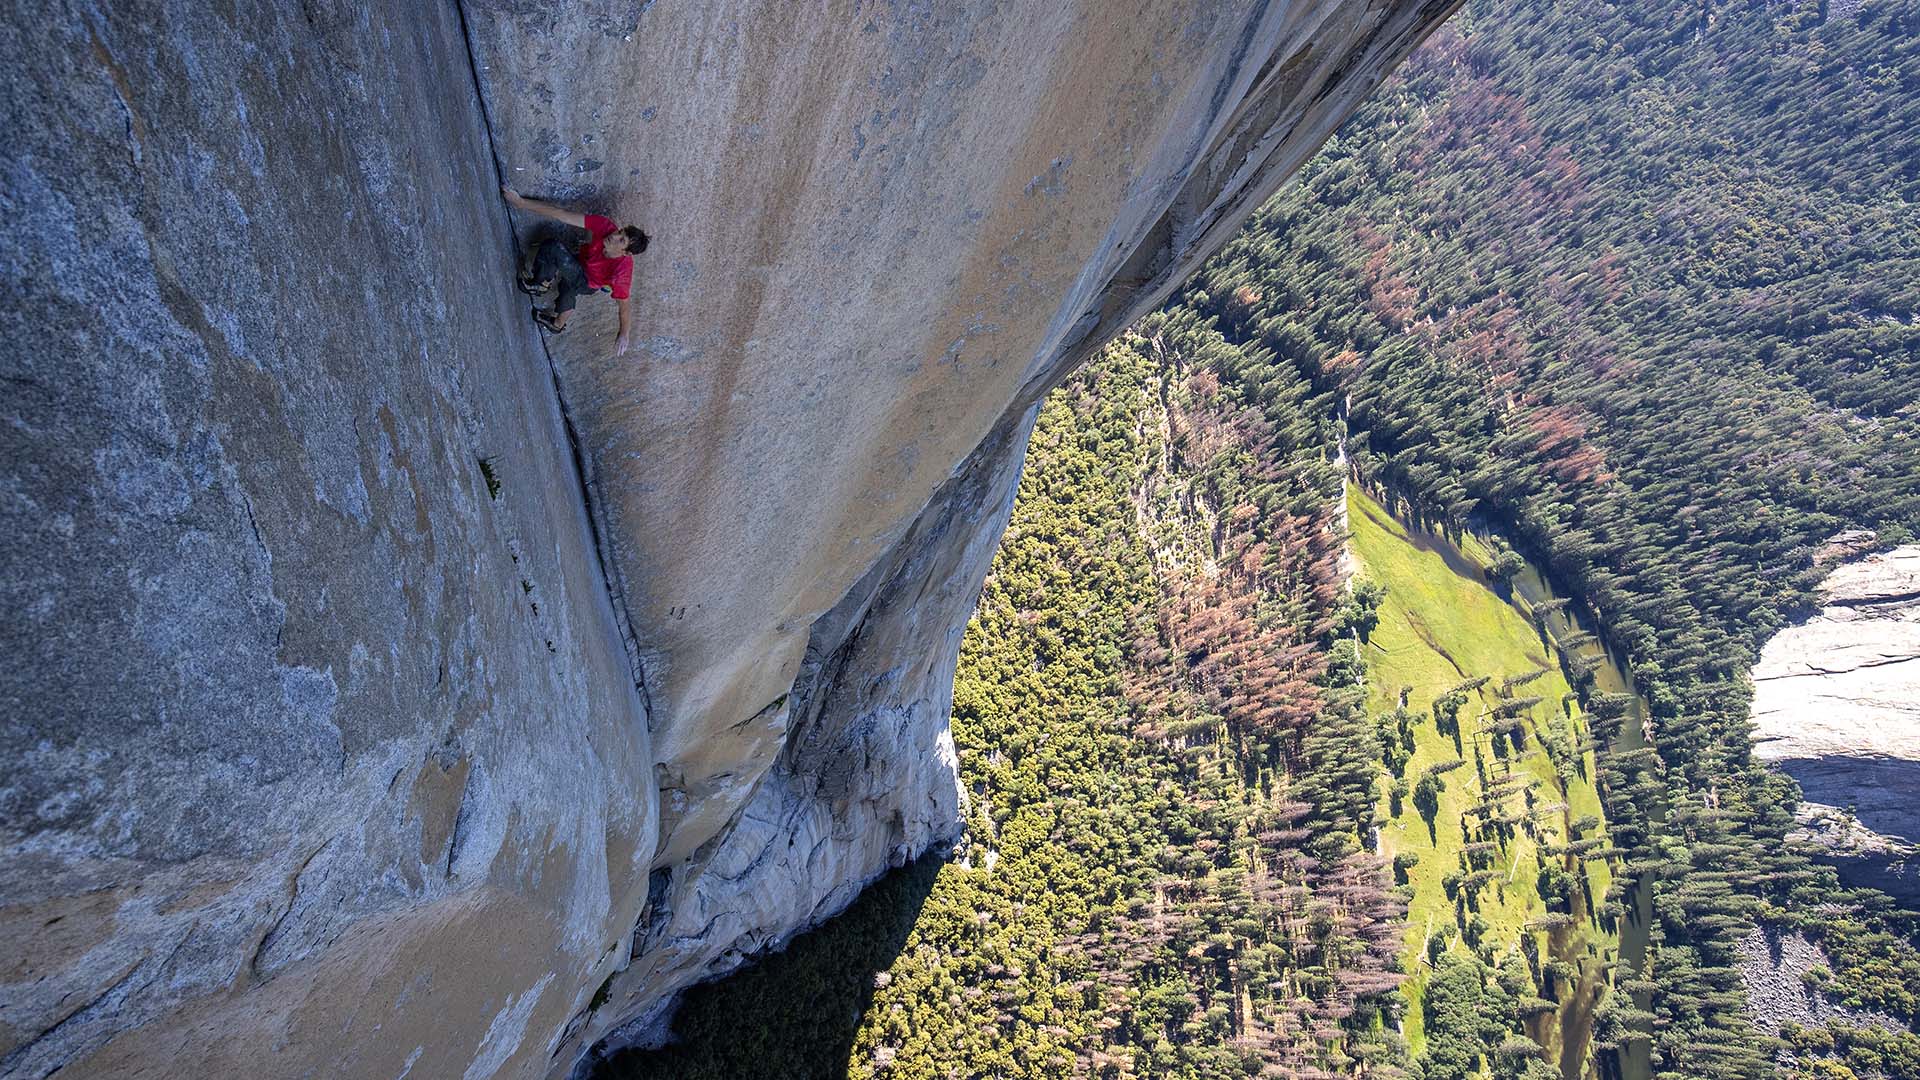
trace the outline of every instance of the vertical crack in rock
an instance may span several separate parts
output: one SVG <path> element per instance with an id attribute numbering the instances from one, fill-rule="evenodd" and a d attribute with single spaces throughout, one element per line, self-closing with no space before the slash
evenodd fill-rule
<path id="1" fill-rule="evenodd" d="M 0 792 L 13 834 L 0 854 L 0 929 L 29 928 L 30 971 L 0 986 L 12 1035 L 0 1073 L 332 1074 L 562 1076 L 597 1042 L 641 1038 L 675 995 L 835 912 L 889 865 L 952 840 L 963 816 L 949 721 L 953 658 L 1009 510 L 1037 401 L 1112 334 L 1166 296 L 1453 5 L 1449 0 L 1153 0 L 1119 21 L 1095 0 L 964 5 L 796 5 L 770 0 L 542 7 L 517 0 L 464 0 L 412 10 L 315 0 L 207 9 L 184 0 L 127 0 L 22 24 L 0 44 L 14 81 L 0 161 L 20 212 L 1 239 L 20 303 L 0 316 L 22 348 L 0 360 L 20 421 L 0 429 L 7 565 L 29 620 L 0 699 L 35 703 L 0 741 L 24 765 Z M 536 358 L 500 263 L 523 242 L 483 189 L 513 175 L 532 193 L 659 226 L 633 299 L 636 347 L 618 364 L 603 355 L 610 305 L 594 302 Z M 472 464 L 479 444 L 503 466 L 507 496 L 482 486 Z M 465 773 L 421 772 L 431 754 L 456 743 Z"/>
<path id="2" fill-rule="evenodd" d="M 0 934 L 17 954 L 0 974 L 0 1075 L 260 1075 L 458 1076 L 477 1059 L 502 1062 L 501 1075 L 537 1075 L 576 1001 L 601 980 L 639 912 L 657 835 L 644 702 L 622 617 L 604 582 L 604 522 L 578 496 L 584 463 L 565 460 L 570 426 L 499 273 L 512 246 L 486 189 L 498 181 L 457 11 L 315 0 L 209 7 L 184 0 L 129 0 L 53 11 L 0 33 L 9 82 L 0 162 L 13 215 L 0 237 L 7 291 L 0 383 L 11 391 L 0 433 L 0 518 L 13 542 L 0 556 L 9 601 L 0 750 L 14 766 L 0 787 Z M 476 763 L 472 796 L 419 770 L 443 740 Z M 509 465 L 509 498 L 491 499 L 472 462 L 485 442 Z M 461 874 L 443 873 L 442 830 Z"/>
<path id="3" fill-rule="evenodd" d="M 609 541 L 610 527 L 602 500 L 596 495 L 592 451 L 584 441 L 566 397 L 559 372 L 544 333 L 536 332 L 550 382 L 554 405 L 564 425 L 578 489 L 598 563 L 600 581 L 617 621 L 632 673 L 633 685 L 652 716 L 640 648 Z M 488 157 L 497 186 L 507 184 L 493 128 L 492 114 L 474 48 L 473 34 L 466 9 L 466 0 L 453 0 L 466 60 L 468 76 L 479 112 L 487 144 Z M 509 207 L 496 192 L 514 249 L 516 267 L 525 258 Z"/>
<path id="4" fill-rule="evenodd" d="M 298 903 L 301 879 L 316 858 L 324 852 L 333 842 L 334 838 L 329 837 L 304 858 L 289 876 L 286 904 L 260 938 L 248 960 L 247 968 L 257 978 L 264 978 L 270 974 L 272 966 L 267 958 L 281 938 L 287 919 L 294 911 Z"/>
<path id="5" fill-rule="evenodd" d="M 935 764 L 952 760 L 945 724 L 951 672 L 907 671 L 918 655 L 949 662 L 1009 504 L 1031 411 L 1109 338 L 1156 304 L 1321 145 L 1375 84 L 1459 3 L 1260 3 L 1194 18 L 1209 51 L 1150 130 L 1113 116 L 1051 117 L 1042 135 L 1006 148 L 1004 202 L 996 203 L 991 169 L 972 184 L 999 232 L 944 232 L 937 189 L 954 178 L 929 176 L 909 221 L 862 201 L 865 183 L 890 164 L 889 115 L 909 125 L 921 168 L 944 161 L 937 86 L 873 109 L 844 105 L 926 66 L 965 70 L 971 42 L 1030 15 L 929 16 L 907 40 L 882 29 L 871 57 L 853 40 L 828 45 L 854 51 L 837 69 L 817 71 L 803 48 L 758 62 L 746 26 L 790 18 L 743 4 L 727 33 L 666 18 L 614 39 L 531 25 L 502 8 L 468 30 L 503 168 L 526 170 L 537 191 L 677 224 L 675 273 L 698 291 L 665 284 L 637 321 L 660 328 L 631 368 L 582 353 L 579 334 L 548 345 L 558 377 L 583 400 L 582 429 L 622 467 L 591 492 L 607 516 L 609 560 L 639 611 L 671 611 L 668 620 L 635 626 L 649 670 L 664 674 L 648 695 L 663 761 L 662 867 L 673 867 L 671 922 L 608 988 L 609 1002 L 576 1035 L 602 1049 L 655 1037 L 662 998 L 834 912 L 891 863 L 948 839 L 961 796 Z M 1096 206 L 1081 186 L 1106 163 L 1066 131 L 1117 123 L 1144 173 Z M 957 244 L 945 270 L 928 277 L 911 258 L 868 269 L 842 232 L 853 221 L 876 251 L 922 230 Z M 824 320 L 809 312 L 805 296 L 872 293 L 867 271 L 903 290 Z M 595 65 L 643 70 L 630 87 L 603 85 L 529 59 L 566 54 Z M 860 324 L 918 310 L 915 283 L 936 290 L 926 321 L 958 319 L 957 331 L 902 326 L 879 337 Z M 977 435 L 963 453 L 920 435 L 909 402 Z M 858 494 L 841 448 L 871 443 L 877 497 Z M 675 109 L 666 140 L 636 140 L 618 117 Z M 753 720 L 781 690 L 790 697 L 786 729 L 769 743 Z M 1110 223 L 1106 237 L 1051 233 L 1075 213 Z M 870 416 L 845 403 L 892 384 L 903 397 Z M 822 398 L 792 400 L 794 376 L 817 366 Z M 844 266 L 807 268 L 810 239 L 852 260 Z M 1026 104 L 1003 92 L 994 101 L 1017 132 Z M 702 89 L 728 96 L 736 132 L 706 104 Z M 971 290 L 1006 298 L 958 318 Z M 588 154 L 599 167 L 589 189 L 568 161 Z M 862 90 L 855 76 L 868 63 L 894 73 Z M 893 351 L 939 356 L 931 369 L 889 359 Z M 691 83 L 672 75 L 686 57 L 701 58 Z M 954 405 L 936 379 L 972 387 Z M 1025 34 L 1045 58 L 1045 20 Z M 781 538 L 763 544 L 761 521 L 779 521 Z M 1038 259 L 1090 260 L 1043 272 Z M 953 461 L 938 479 L 915 466 Z M 1039 66 L 1066 80 L 1070 60 Z M 836 351 L 860 362 L 836 375 Z M 845 163 L 831 158 L 843 129 Z M 812 508 L 788 497 L 819 492 Z"/>
<path id="6" fill-rule="evenodd" d="M 57 1043 L 67 1031 L 84 1028 L 104 1014 L 111 1014 L 136 988 L 134 978 L 149 966 L 145 959 L 129 967 L 122 975 L 69 1013 L 53 1026 L 38 1033 L 0 1057 L 0 1076 L 14 1076 L 16 1067 L 21 1066 L 42 1046 Z M 75 1049 L 60 1049 L 39 1063 L 41 1071 L 50 1072 L 63 1068 L 79 1055 Z"/>

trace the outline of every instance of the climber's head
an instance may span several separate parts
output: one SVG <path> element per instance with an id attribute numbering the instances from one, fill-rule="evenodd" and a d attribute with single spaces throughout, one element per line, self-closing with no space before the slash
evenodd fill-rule
<path id="1" fill-rule="evenodd" d="M 649 243 L 649 236 L 638 227 L 629 225 L 622 227 L 607 235 L 603 243 L 603 249 L 609 257 L 617 257 L 624 254 L 639 254 L 645 251 Z"/>

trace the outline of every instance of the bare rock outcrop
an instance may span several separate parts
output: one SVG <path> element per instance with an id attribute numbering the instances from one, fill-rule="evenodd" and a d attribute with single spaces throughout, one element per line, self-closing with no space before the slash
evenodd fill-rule
<path id="1" fill-rule="evenodd" d="M 1823 585 L 1823 609 L 1808 621 L 1780 632 L 1766 645 L 1752 673 L 1754 684 L 1755 755 L 1794 777 L 1805 795 L 1800 821 L 1851 879 L 1881 887 L 1912 902 L 1920 896 L 1920 665 L 1920 545 L 1908 545 L 1837 566 Z"/>
<path id="2" fill-rule="evenodd" d="M 135 1 L 62 6 L 0 26 L 6 80 L 0 458 L 7 665 L 0 673 L 0 923 L 12 954 L 0 971 L 0 1076 L 563 1076 L 597 1043 L 638 1031 L 678 990 L 834 911 L 887 866 L 954 837 L 961 811 L 945 720 L 958 637 L 1005 518 L 1035 403 L 1105 338 L 1162 297 L 1310 153 L 1456 0 L 1366 0 L 950 5 L 471 0 L 450 4 Z M 516 234 L 493 190 L 503 178 L 534 195 L 617 213 L 655 233 L 636 291 L 639 355 L 611 358 L 603 302 L 547 351 L 509 284 Z"/>

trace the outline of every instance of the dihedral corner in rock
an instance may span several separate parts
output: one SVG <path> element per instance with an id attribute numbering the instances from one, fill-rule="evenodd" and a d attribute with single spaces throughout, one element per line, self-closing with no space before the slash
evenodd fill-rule
<path id="1" fill-rule="evenodd" d="M 701 979 L 833 912 L 884 868 L 955 835 L 961 811 L 945 724 L 957 640 L 1006 513 L 1035 402 L 1111 334 L 1159 300 L 1324 141 L 1453 1 L 1280 4 L 1156 0 L 1120 17 L 1093 2 L 941 6 L 778 3 L 385 5 L 139 0 L 15 21 L 1 37 L 8 182 L 4 516 L 8 607 L 0 921 L 24 950 L 0 977 L 0 1072 L 6 1075 L 529 1076 L 566 1074 L 584 1051 Z M 653 243 L 635 269 L 633 350 L 613 358 L 591 307 L 545 352 L 512 284 L 518 235 L 497 192 L 503 181 L 534 197 L 644 223 Z"/>

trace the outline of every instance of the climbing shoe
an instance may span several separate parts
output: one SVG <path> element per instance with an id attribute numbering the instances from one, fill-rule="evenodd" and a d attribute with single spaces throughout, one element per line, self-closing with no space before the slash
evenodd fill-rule
<path id="1" fill-rule="evenodd" d="M 548 291 L 552 286 L 552 281 L 537 281 L 527 274 L 522 274 L 517 276 L 516 282 L 519 289 L 529 295 L 538 296 Z"/>
<path id="2" fill-rule="evenodd" d="M 533 308 L 531 314 L 534 321 L 540 325 L 543 329 L 552 334 L 559 334 L 564 332 L 564 327 L 556 322 L 555 317 L 552 312 L 539 308 Z"/>

